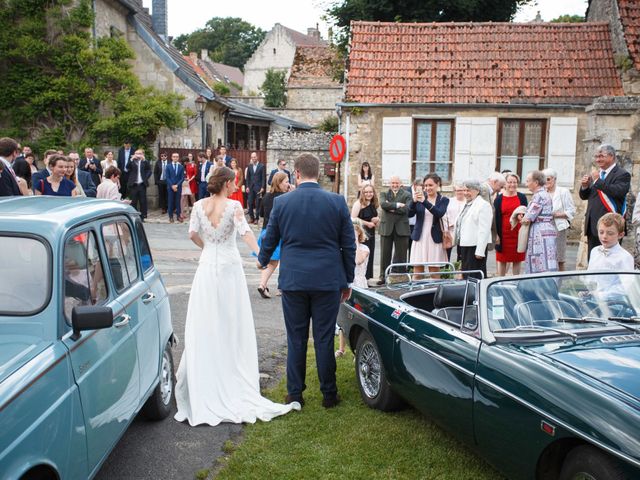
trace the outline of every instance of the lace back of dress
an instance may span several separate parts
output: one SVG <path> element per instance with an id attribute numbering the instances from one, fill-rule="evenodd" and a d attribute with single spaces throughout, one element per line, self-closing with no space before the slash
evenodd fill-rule
<path id="1" fill-rule="evenodd" d="M 201 202 L 199 204 L 200 208 L 196 209 L 194 213 L 198 216 L 199 230 L 201 238 L 206 242 L 218 245 L 223 244 L 235 245 L 235 238 L 236 230 L 243 236 L 250 228 L 247 223 L 240 203 L 236 201 L 228 201 L 223 214 L 217 227 L 213 225 L 207 216 Z"/>

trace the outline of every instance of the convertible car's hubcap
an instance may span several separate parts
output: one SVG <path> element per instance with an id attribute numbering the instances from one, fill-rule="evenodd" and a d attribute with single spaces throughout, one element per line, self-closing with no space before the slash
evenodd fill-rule
<path id="1" fill-rule="evenodd" d="M 162 374 L 160 384 L 161 397 L 163 404 L 167 405 L 170 401 L 172 395 L 173 385 L 172 377 L 171 364 L 168 353 L 164 351 L 162 362 Z"/>
<path id="2" fill-rule="evenodd" d="M 367 342 L 362 348 L 359 362 L 360 382 L 364 392 L 369 398 L 374 398 L 380 393 L 380 360 L 377 352 L 374 346 Z"/>

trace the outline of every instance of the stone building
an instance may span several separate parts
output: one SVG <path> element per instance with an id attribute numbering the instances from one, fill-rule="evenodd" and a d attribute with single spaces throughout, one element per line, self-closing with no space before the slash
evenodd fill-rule
<path id="1" fill-rule="evenodd" d="M 446 191 L 455 182 L 471 177 L 485 179 L 492 171 L 509 169 L 523 176 L 530 170 L 551 167 L 559 173 L 559 183 L 576 193 L 580 176 L 591 169 L 595 145 L 606 141 L 620 148 L 626 169 L 637 163 L 636 111 L 640 105 L 635 97 L 626 97 L 620 69 L 616 65 L 609 22 L 594 22 L 575 24 L 536 23 L 446 23 L 417 24 L 353 22 L 344 102 L 340 103 L 342 125 L 349 124 L 350 196 L 355 194 L 357 172 L 362 161 L 370 161 L 380 190 L 392 175 L 399 175 L 405 184 L 430 172 L 437 172 L 443 179 Z"/>
<path id="2" fill-rule="evenodd" d="M 342 99 L 343 85 L 335 79 L 344 63 L 330 45 L 318 45 L 316 46 L 297 46 L 287 85 L 287 104 L 285 109 L 274 110 L 283 115 L 316 126 L 328 117 L 336 117 L 336 104 Z"/>
<path id="3" fill-rule="evenodd" d="M 321 38 L 318 28 L 309 28 L 306 35 L 276 23 L 268 33 L 244 66 L 244 76 L 243 94 L 248 95 L 258 95 L 268 69 L 285 70 L 288 78 L 297 46 L 312 46 L 325 45 L 326 41 Z"/>
<path id="4" fill-rule="evenodd" d="M 158 144 L 191 149 L 230 144 L 246 149 L 266 148 L 267 135 L 272 125 L 285 129 L 298 129 L 309 130 L 309 126 L 286 118 L 229 100 L 215 93 L 205 79 L 205 72 L 183 55 L 167 41 L 167 17 L 166 0 L 154 0 L 152 4 L 154 10 L 152 15 L 142 6 L 142 0 L 95 0 L 95 33 L 96 37 L 122 35 L 135 52 L 136 57 L 133 63 L 133 70 L 143 85 L 155 87 L 161 91 L 179 93 L 183 98 L 183 106 L 195 113 L 188 119 L 186 128 L 169 131 L 165 129 L 160 131 Z M 204 101 L 206 105 L 201 118 L 196 114 L 196 100 Z"/>
<path id="5" fill-rule="evenodd" d="M 234 96 L 242 95 L 242 86 L 244 82 L 244 75 L 239 68 L 224 64 L 212 61 L 208 55 L 208 50 L 202 48 L 200 56 L 195 52 L 190 52 L 188 58 L 191 63 L 197 65 L 201 70 L 210 86 L 212 86 L 216 83 L 224 84 L 229 89 L 229 95 Z"/>

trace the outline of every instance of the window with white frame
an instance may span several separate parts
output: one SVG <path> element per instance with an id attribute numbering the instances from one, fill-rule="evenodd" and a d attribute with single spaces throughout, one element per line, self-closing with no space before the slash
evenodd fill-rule
<path id="1" fill-rule="evenodd" d="M 497 171 L 509 170 L 518 174 L 523 181 L 527 173 L 534 170 L 542 170 L 545 166 L 546 119 L 501 119 L 499 123 L 498 138 L 498 151 L 496 167 Z"/>
<path id="2" fill-rule="evenodd" d="M 453 158 L 453 120 L 427 119 L 415 119 L 413 127 L 413 152 L 412 179 L 422 178 L 429 173 L 435 173 L 440 176 L 443 182 L 447 183 L 451 181 L 451 177 Z"/>

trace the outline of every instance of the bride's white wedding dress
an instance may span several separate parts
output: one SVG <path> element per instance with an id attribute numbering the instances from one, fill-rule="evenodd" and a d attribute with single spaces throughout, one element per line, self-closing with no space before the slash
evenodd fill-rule
<path id="1" fill-rule="evenodd" d="M 185 348 L 177 373 L 176 398 L 178 410 L 174 418 L 179 421 L 187 420 L 191 426 L 202 424 L 216 425 L 222 422 L 253 423 L 258 419 L 266 421 L 300 407 L 297 402 L 285 405 L 272 402 L 260 395 L 257 345 L 251 305 L 241 259 L 236 243 L 236 232 L 243 236 L 250 230 L 240 203 L 229 199 L 218 226 L 214 226 L 207 217 L 201 200 L 196 203 L 191 214 L 190 231 L 198 232 L 204 244 L 190 294 L 184 338 Z"/>

